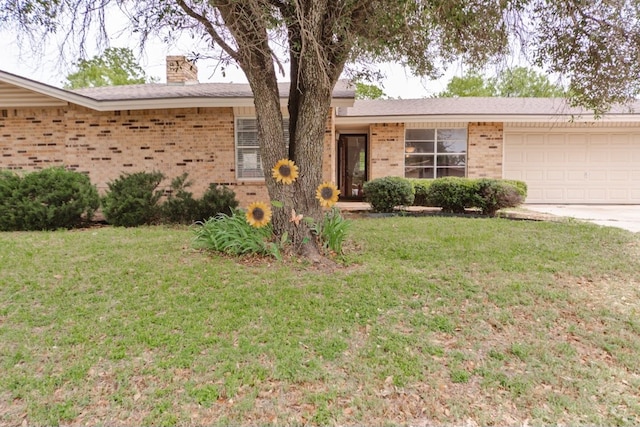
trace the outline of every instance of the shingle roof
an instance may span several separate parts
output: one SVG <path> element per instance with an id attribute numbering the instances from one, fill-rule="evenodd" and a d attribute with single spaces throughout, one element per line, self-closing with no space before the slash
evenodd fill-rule
<path id="1" fill-rule="evenodd" d="M 585 115 L 593 114 L 582 108 L 571 107 L 563 98 L 499 98 L 465 97 L 463 98 L 434 98 L 391 100 L 356 100 L 353 107 L 340 107 L 337 112 L 338 117 L 408 116 L 440 116 L 453 115 L 462 116 L 466 115 L 483 116 L 520 116 Z M 634 114 L 640 111 L 640 102 L 628 107 L 618 106 L 611 109 L 610 114 Z"/>
<path id="2" fill-rule="evenodd" d="M 198 98 L 252 98 L 253 94 L 249 84 L 225 83 L 196 83 L 183 85 L 175 84 L 147 84 L 86 88 L 73 90 L 74 93 L 100 101 L 119 101 L 153 99 Z M 346 81 L 339 81 L 333 92 L 333 98 L 342 99 L 354 99 L 354 87 L 348 85 Z M 289 83 L 279 83 L 280 98 L 288 98 Z"/>

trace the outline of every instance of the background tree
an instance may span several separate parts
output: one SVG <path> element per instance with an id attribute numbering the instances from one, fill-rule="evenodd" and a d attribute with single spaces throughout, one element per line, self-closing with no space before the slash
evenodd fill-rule
<path id="1" fill-rule="evenodd" d="M 108 48 L 100 55 L 95 56 L 91 59 L 80 59 L 74 64 L 78 70 L 67 75 L 64 87 L 68 89 L 75 89 L 88 87 L 112 86 L 151 83 L 155 81 L 155 79 L 147 77 L 143 69 L 138 63 L 131 49 L 127 48 Z"/>
<path id="2" fill-rule="evenodd" d="M 517 67 L 504 70 L 496 77 L 485 77 L 476 71 L 472 71 L 461 77 L 453 77 L 448 83 L 445 91 L 439 93 L 435 97 L 560 97 L 565 96 L 565 91 L 560 85 L 552 83 L 546 75 L 526 67 Z"/>
<path id="3" fill-rule="evenodd" d="M 368 100 L 381 99 L 387 97 L 382 88 L 374 84 L 367 84 L 363 82 L 355 82 L 355 95 L 356 99 Z"/>
<path id="4" fill-rule="evenodd" d="M 506 97 L 563 97 L 565 93 L 564 89 L 560 85 L 552 83 L 546 75 L 529 68 L 523 67 L 515 67 L 503 71 L 499 75 L 493 82 L 497 96 Z"/>
<path id="5" fill-rule="evenodd" d="M 461 77 L 455 76 L 451 78 L 446 87 L 446 90 L 437 94 L 436 97 L 489 97 L 496 96 L 496 89 L 492 81 L 485 78 L 478 71 L 471 71 Z"/>
<path id="6" fill-rule="evenodd" d="M 77 34 L 82 42 L 90 38 L 97 22 L 104 31 L 105 12 L 111 5 L 123 8 L 131 19 L 132 30 L 141 35 L 142 42 L 157 34 L 168 40 L 186 30 L 199 39 L 207 39 L 212 50 L 221 53 L 223 61 L 234 62 L 243 70 L 254 93 L 258 132 L 264 170 L 268 171 L 281 159 L 289 157 L 299 166 L 301 176 L 291 185 L 281 185 L 267 172 L 265 180 L 271 199 L 281 201 L 284 207 L 274 209 L 273 222 L 276 234 L 288 233 L 298 250 L 312 257 L 319 254 L 309 227 L 290 222 L 290 208 L 320 220 L 321 210 L 314 193 L 322 178 L 323 138 L 333 89 L 347 65 L 379 61 L 401 62 L 421 76 L 436 77 L 446 65 L 459 58 L 475 69 L 509 55 L 509 40 L 526 37 L 521 46 L 533 63 L 554 73 L 564 74 L 570 82 L 570 94 L 574 102 L 601 113 L 614 103 L 632 100 L 640 90 L 640 11 L 635 0 L 605 0 L 594 2 L 579 0 L 341 0 L 130 0 L 0 0 L 0 26 L 11 26 L 33 36 L 64 32 Z M 289 149 L 284 137 L 276 70 L 288 64 L 291 82 L 288 100 L 289 126 Z"/>

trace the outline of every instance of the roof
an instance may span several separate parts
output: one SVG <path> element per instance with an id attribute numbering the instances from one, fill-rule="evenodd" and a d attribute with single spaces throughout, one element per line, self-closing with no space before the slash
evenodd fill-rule
<path id="1" fill-rule="evenodd" d="M 0 70 L 0 107 L 51 106 L 72 103 L 99 111 L 127 110 L 165 108 L 220 107 L 253 107 L 253 94 L 248 84 L 222 83 L 166 84 L 152 84 L 88 88 L 76 90 L 65 90 L 6 72 Z M 338 107 L 352 105 L 356 90 L 345 81 L 339 81 L 333 92 L 332 105 Z M 279 83 L 281 101 L 285 105 L 288 95 L 289 83 Z"/>
<path id="2" fill-rule="evenodd" d="M 204 83 L 172 84 L 161 84 L 154 83 L 147 84 L 85 88 L 75 90 L 71 92 L 101 101 L 157 99 L 186 98 L 253 98 L 253 94 L 249 84 L 225 83 Z M 339 81 L 333 92 L 333 99 L 353 99 L 355 95 L 355 89 L 346 81 Z M 288 98 L 289 82 L 278 83 L 280 98 Z"/>
<path id="3" fill-rule="evenodd" d="M 337 123 L 355 123 L 389 121 L 414 121 L 418 119 L 441 120 L 508 121 L 520 121 L 524 119 L 542 121 L 562 116 L 576 120 L 593 120 L 593 113 L 585 109 L 571 106 L 564 98 L 508 98 L 486 97 L 463 97 L 459 98 L 432 98 L 397 100 L 356 100 L 353 106 L 337 108 Z M 636 103 L 630 106 L 615 106 L 603 117 L 611 119 L 628 119 L 632 117 L 640 119 L 640 103 Z"/>

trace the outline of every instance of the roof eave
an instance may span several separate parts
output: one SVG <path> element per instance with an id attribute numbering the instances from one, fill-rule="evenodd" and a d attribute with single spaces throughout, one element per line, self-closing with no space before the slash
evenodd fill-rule
<path id="1" fill-rule="evenodd" d="M 337 125 L 371 124 L 378 123 L 406 123 L 430 121 L 439 122 L 502 122 L 506 123 L 515 122 L 556 122 L 560 121 L 573 122 L 593 122 L 597 121 L 608 122 L 640 122 L 640 115 L 632 114 L 609 114 L 596 119 L 592 116 L 588 116 L 561 114 L 554 115 L 542 114 L 505 115 L 493 114 L 489 115 L 483 114 L 444 114 L 430 115 L 427 114 L 423 115 L 391 115 L 369 116 L 336 116 L 335 121 Z"/>

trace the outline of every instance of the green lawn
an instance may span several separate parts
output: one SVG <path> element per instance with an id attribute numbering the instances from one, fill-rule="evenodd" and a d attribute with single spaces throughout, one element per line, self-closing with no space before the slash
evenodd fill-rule
<path id="1" fill-rule="evenodd" d="M 128 229 L 108 228 L 40 233 L 0 233 L 0 425 L 100 424 L 105 425 L 321 425 L 468 424 L 490 425 L 541 424 L 640 425 L 640 235 L 574 222 L 553 223 L 442 217 L 354 219 L 344 266 L 331 273 L 292 259 L 285 262 L 220 257 L 191 249 L 188 229 L 152 228 Z"/>

